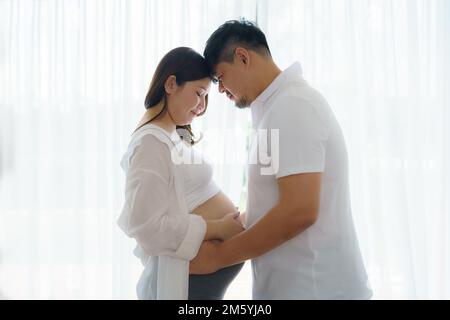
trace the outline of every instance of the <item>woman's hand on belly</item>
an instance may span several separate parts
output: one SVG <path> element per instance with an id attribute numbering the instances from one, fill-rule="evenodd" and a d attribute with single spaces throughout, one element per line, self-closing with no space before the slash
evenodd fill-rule
<path id="1" fill-rule="evenodd" d="M 225 240 L 230 238 L 244 230 L 238 210 L 227 196 L 222 192 L 220 192 L 202 204 L 193 210 L 193 213 L 201 216 L 207 221 L 207 231 L 205 236 L 205 240 L 217 239 L 220 240 Z"/>
<path id="2" fill-rule="evenodd" d="M 243 231 L 244 231 L 244 227 L 239 219 L 239 212 L 234 212 L 226 215 L 222 218 L 217 220 L 206 220 L 207 224 L 207 228 L 204 240 L 220 240 L 224 241 L 230 238 Z"/>
<path id="3" fill-rule="evenodd" d="M 239 218 L 238 218 L 242 225 L 245 226 L 246 226 L 246 213 L 245 211 L 241 213 L 240 212 Z"/>
<path id="4" fill-rule="evenodd" d="M 221 224 L 219 232 L 220 236 L 220 239 L 224 241 L 236 235 L 245 230 L 239 218 L 240 214 L 239 212 L 235 213 L 231 213 L 226 215 L 221 219 L 220 220 Z"/>

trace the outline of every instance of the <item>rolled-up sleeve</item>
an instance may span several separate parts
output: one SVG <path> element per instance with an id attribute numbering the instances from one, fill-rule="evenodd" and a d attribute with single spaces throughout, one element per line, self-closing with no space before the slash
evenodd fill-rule
<path id="1" fill-rule="evenodd" d="M 168 211 L 173 207 L 174 191 L 171 187 L 170 182 L 171 173 L 170 152 L 167 146 L 152 135 L 145 135 L 130 157 L 129 168 L 126 176 L 125 195 L 125 203 L 119 221 L 119 225 L 128 236 L 134 238 L 146 253 L 151 256 L 162 255 L 167 255 L 190 261 L 197 253 L 206 232 L 206 222 L 199 216 L 187 213 L 174 214 Z"/>

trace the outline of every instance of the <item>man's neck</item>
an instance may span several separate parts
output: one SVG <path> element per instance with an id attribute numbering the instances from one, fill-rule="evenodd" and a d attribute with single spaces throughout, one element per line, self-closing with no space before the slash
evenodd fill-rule
<path id="1" fill-rule="evenodd" d="M 282 72 L 275 63 L 271 62 L 270 62 L 260 69 L 261 70 L 256 76 L 256 78 L 260 80 L 257 83 L 257 87 L 255 91 L 256 96 L 255 94 L 254 100 L 255 99 L 270 86 L 270 85 Z"/>

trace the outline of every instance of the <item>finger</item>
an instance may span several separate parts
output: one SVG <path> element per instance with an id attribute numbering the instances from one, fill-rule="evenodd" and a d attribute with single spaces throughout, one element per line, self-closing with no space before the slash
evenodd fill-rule
<path id="1" fill-rule="evenodd" d="M 238 211 L 236 212 L 232 212 L 227 214 L 226 216 L 232 216 L 230 217 L 235 218 L 239 216 L 240 214 L 240 212 Z"/>

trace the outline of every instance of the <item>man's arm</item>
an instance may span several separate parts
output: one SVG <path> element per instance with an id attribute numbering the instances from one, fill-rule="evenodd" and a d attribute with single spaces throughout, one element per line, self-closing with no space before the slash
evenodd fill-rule
<path id="1" fill-rule="evenodd" d="M 320 201 L 321 173 L 307 173 L 278 178 L 279 198 L 278 203 L 252 227 L 230 239 L 221 243 L 204 242 L 195 258 L 191 261 L 190 270 L 191 274 L 201 274 L 214 272 L 221 268 L 257 257 L 277 247 L 296 236 L 314 224 L 318 217 Z"/>

